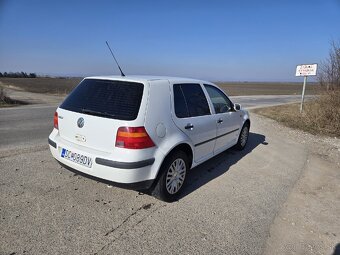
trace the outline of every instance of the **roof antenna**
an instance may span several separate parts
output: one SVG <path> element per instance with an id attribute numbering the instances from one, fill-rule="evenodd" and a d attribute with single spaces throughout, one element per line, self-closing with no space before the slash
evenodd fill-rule
<path id="1" fill-rule="evenodd" d="M 122 71 L 113 53 L 107 41 L 106 42 L 106 43 L 115 61 L 120 71 L 122 77 L 123 76 L 124 78 L 125 75 Z"/>

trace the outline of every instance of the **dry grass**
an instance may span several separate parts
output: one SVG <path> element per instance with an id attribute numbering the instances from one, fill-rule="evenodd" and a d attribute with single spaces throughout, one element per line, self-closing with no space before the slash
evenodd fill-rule
<path id="1" fill-rule="evenodd" d="M 22 104 L 22 102 L 17 101 L 10 99 L 12 98 L 7 97 L 5 92 L 3 88 L 1 86 L 0 88 L 0 108 L 3 107 L 7 107 L 16 106 Z"/>
<path id="2" fill-rule="evenodd" d="M 0 107 L 6 107 L 8 104 L 5 99 L 6 98 L 5 93 L 3 89 L 3 88 L 0 87 Z"/>
<path id="3" fill-rule="evenodd" d="M 299 110 L 300 104 L 295 104 L 278 106 L 253 110 L 256 113 L 273 119 L 282 123 L 287 126 L 303 130 L 315 134 L 319 134 L 340 137 L 340 90 L 324 93 L 319 96 L 315 99 L 307 102 L 304 105 L 304 111 L 301 115 Z"/>

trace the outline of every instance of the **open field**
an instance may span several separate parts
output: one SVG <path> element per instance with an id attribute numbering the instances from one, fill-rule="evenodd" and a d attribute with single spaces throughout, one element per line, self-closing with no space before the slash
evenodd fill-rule
<path id="1" fill-rule="evenodd" d="M 302 83 L 286 83 L 274 82 L 270 83 L 266 82 L 261 83 L 259 82 L 216 82 L 220 87 L 225 90 L 227 94 L 231 96 L 248 95 L 297 95 L 301 94 L 302 87 Z M 4 78 L 0 78 L 0 84 L 7 86 L 11 86 L 17 89 L 38 93 L 46 93 L 60 95 L 68 94 L 83 78 L 76 78 Z M 314 84 L 308 84 L 306 91 L 306 95 L 316 94 L 318 91 L 318 86 Z"/>

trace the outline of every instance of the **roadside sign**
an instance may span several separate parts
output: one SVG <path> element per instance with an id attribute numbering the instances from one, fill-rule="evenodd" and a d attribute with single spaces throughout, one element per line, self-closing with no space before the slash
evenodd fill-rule
<path id="1" fill-rule="evenodd" d="M 305 90 L 306 85 L 308 76 L 315 76 L 317 71 L 317 64 L 303 64 L 301 65 L 297 65 L 296 69 L 296 73 L 295 76 L 302 76 L 304 77 L 304 81 L 303 85 L 301 102 L 300 109 L 300 113 L 304 112 L 303 111 L 303 107 Z"/>
<path id="2" fill-rule="evenodd" d="M 297 65 L 296 70 L 296 76 L 315 76 L 316 74 L 317 68 L 317 64 L 304 64 L 300 65 Z"/>

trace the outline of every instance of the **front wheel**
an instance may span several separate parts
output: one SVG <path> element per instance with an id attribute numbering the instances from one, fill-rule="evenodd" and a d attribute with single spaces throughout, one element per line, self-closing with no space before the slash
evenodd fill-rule
<path id="1" fill-rule="evenodd" d="M 154 196 L 164 201 L 171 202 L 175 200 L 178 196 L 185 182 L 185 178 L 189 167 L 188 164 L 188 158 L 186 154 L 182 151 L 178 151 L 171 154 L 164 162 L 160 170 L 161 171 L 161 175 L 158 182 L 155 187 L 152 193 Z"/>
<path id="2" fill-rule="evenodd" d="M 242 129 L 239 136 L 238 141 L 235 147 L 239 150 L 243 150 L 245 147 L 247 143 L 249 135 L 249 124 L 246 123 L 242 128 Z"/>

